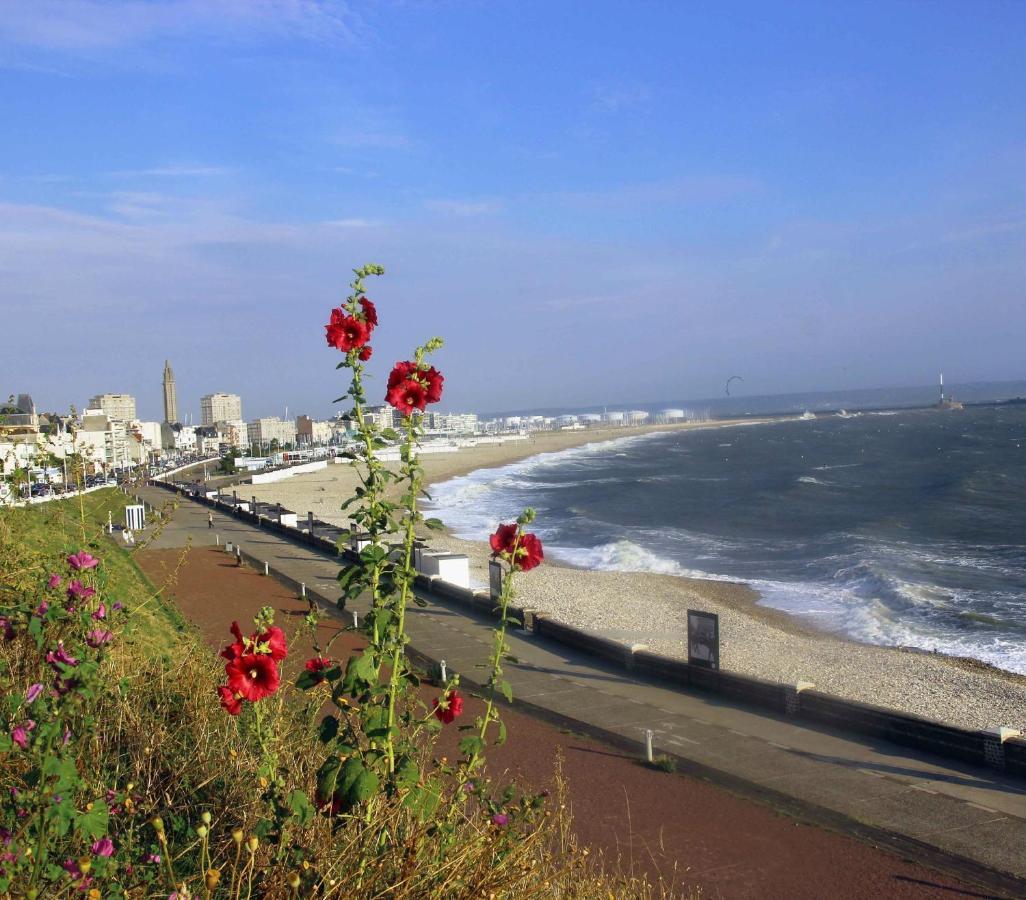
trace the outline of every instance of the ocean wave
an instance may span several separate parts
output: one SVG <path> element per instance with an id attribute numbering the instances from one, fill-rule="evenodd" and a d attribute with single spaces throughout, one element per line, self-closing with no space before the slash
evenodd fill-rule
<path id="1" fill-rule="evenodd" d="M 796 480 L 801 483 L 813 484 L 823 486 L 832 486 L 832 484 L 821 480 L 813 476 L 799 476 Z"/>

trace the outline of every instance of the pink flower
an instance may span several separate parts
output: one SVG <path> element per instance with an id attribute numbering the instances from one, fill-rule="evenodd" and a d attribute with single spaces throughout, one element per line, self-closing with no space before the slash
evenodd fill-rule
<path id="1" fill-rule="evenodd" d="M 84 551 L 79 551 L 78 553 L 67 556 L 67 563 L 75 570 L 84 570 L 93 568 L 98 565 L 99 560 Z"/>
<path id="2" fill-rule="evenodd" d="M 26 694 L 26 704 L 32 704 L 39 696 L 43 690 L 43 685 L 40 683 L 34 683 L 29 688 Z"/>
<path id="3" fill-rule="evenodd" d="M 508 815 L 503 813 L 497 813 L 491 817 L 491 823 L 499 827 L 504 827 L 508 825 L 509 819 Z"/>
<path id="4" fill-rule="evenodd" d="M 67 589 L 67 594 L 69 599 L 74 599 L 85 600 L 97 594 L 94 588 L 83 585 L 79 580 L 72 580 Z"/>
<path id="5" fill-rule="evenodd" d="M 114 845 L 110 838 L 105 837 L 92 843 L 91 850 L 95 856 L 105 857 L 109 857 L 113 855 L 114 851 Z"/>
<path id="6" fill-rule="evenodd" d="M 34 729 L 36 724 L 33 720 L 29 719 L 22 725 L 16 726 L 11 732 L 11 740 L 23 750 L 27 749 L 28 739 L 28 733 Z"/>
<path id="7" fill-rule="evenodd" d="M 92 614 L 91 618 L 95 620 L 101 620 L 105 618 L 106 614 L 106 608 L 102 601 L 96 611 Z"/>
<path id="8" fill-rule="evenodd" d="M 98 629 L 94 629 L 88 633 L 86 640 L 88 645 L 93 648 L 97 649 L 107 643 L 113 638 L 113 634 L 110 630 Z"/>
<path id="9" fill-rule="evenodd" d="M 14 639 L 16 633 L 13 625 L 7 617 L 0 616 L 0 635 L 6 642 Z"/>
<path id="10" fill-rule="evenodd" d="M 34 615 L 41 618 L 46 615 L 49 608 L 47 603 L 44 599 L 39 605 L 34 612 Z"/>
<path id="11" fill-rule="evenodd" d="M 71 656 L 64 650 L 63 641 L 58 641 L 58 646 L 56 651 L 50 650 L 46 656 L 46 661 L 55 669 L 59 672 L 59 664 L 70 666 L 77 666 L 79 661 L 75 658 Z"/>
<path id="12" fill-rule="evenodd" d="M 159 865 L 161 861 L 161 857 L 159 854 L 155 854 L 151 853 L 145 858 L 145 862 L 153 864 Z"/>
<path id="13" fill-rule="evenodd" d="M 53 572 L 49 577 L 47 584 L 48 589 L 54 589 L 58 588 L 61 584 L 61 579 L 59 575 Z"/>

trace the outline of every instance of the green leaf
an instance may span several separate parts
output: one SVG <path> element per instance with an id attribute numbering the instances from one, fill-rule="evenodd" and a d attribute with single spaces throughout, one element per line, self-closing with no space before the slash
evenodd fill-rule
<path id="1" fill-rule="evenodd" d="M 306 691 L 314 687 L 320 683 L 320 679 L 312 672 L 305 670 L 301 672 L 296 681 L 296 687 L 301 690 Z"/>
<path id="2" fill-rule="evenodd" d="M 321 722 L 318 730 L 319 738 L 322 743 L 328 743 L 338 734 L 339 722 L 336 716 L 328 715 Z"/>
<path id="3" fill-rule="evenodd" d="M 509 703 L 513 703 L 513 695 L 512 686 L 508 681 L 504 680 L 499 682 L 498 687 L 503 695 Z"/>
<path id="4" fill-rule="evenodd" d="M 437 518 L 429 518 L 424 520 L 424 525 L 428 528 L 434 530 L 441 530 L 445 527 L 443 521 Z"/>
<path id="5" fill-rule="evenodd" d="M 86 840 L 96 841 L 107 833 L 109 822 L 109 811 L 107 805 L 102 799 L 94 803 L 92 809 L 77 816 L 77 829 Z"/>
<path id="6" fill-rule="evenodd" d="M 459 741 L 459 750 L 466 756 L 472 756 L 481 753 L 484 749 L 484 744 L 480 737 L 476 735 L 468 735 Z"/>
<path id="7" fill-rule="evenodd" d="M 496 740 L 496 745 L 501 746 L 507 741 L 507 732 L 505 723 L 500 719 L 498 722 L 498 732 Z"/>
<path id="8" fill-rule="evenodd" d="M 418 765 L 413 759 L 406 757 L 398 765 L 395 777 L 397 785 L 401 788 L 412 789 L 418 785 L 420 778 L 420 771 Z"/>
<path id="9" fill-rule="evenodd" d="M 438 805 L 440 798 L 440 787 L 437 781 L 431 779 L 423 785 L 413 788 L 403 800 L 403 805 L 412 811 L 422 822 L 428 820 L 433 814 Z"/>
<path id="10" fill-rule="evenodd" d="M 289 807 L 292 811 L 299 826 L 304 827 L 308 825 L 314 818 L 316 811 L 305 793 L 299 790 L 294 790 L 288 795 L 287 802 Z"/>

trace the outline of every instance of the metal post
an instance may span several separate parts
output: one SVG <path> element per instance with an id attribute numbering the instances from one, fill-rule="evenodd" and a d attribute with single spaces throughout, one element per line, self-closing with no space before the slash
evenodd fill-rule
<path id="1" fill-rule="evenodd" d="M 300 583 L 300 597 L 305 599 L 307 595 L 306 591 L 306 587 L 305 583 Z"/>
<path id="2" fill-rule="evenodd" d="M 645 729 L 645 745 L 646 761 L 651 764 L 654 760 L 653 751 L 653 731 L 650 729 Z"/>
<path id="3" fill-rule="evenodd" d="M 265 561 L 263 565 L 264 566 L 264 570 L 263 574 L 266 576 L 270 575 L 269 574 L 269 567 L 267 562 Z"/>
<path id="4" fill-rule="evenodd" d="M 308 511 L 308 530 L 310 535 L 314 537 L 314 515 L 312 511 Z"/>
<path id="5" fill-rule="evenodd" d="M 443 658 L 440 662 L 440 670 L 441 682 L 443 686 L 447 683 L 447 671 L 446 662 Z"/>
<path id="6" fill-rule="evenodd" d="M 356 610 L 352 610 L 353 626 L 354 629 L 358 628 L 358 614 Z"/>
<path id="7" fill-rule="evenodd" d="M 242 561 L 241 546 L 236 544 L 236 552 L 237 562 L 240 567 L 242 565 Z"/>

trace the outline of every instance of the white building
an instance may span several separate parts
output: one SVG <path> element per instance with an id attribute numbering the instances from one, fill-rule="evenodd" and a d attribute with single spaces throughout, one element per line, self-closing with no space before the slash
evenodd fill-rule
<path id="1" fill-rule="evenodd" d="M 133 395 L 117 393 L 106 393 L 93 397 L 89 402 L 89 410 L 99 410 L 111 419 L 122 422 L 129 422 L 136 419 L 136 401 Z"/>
<path id="2" fill-rule="evenodd" d="M 625 420 L 630 425 L 641 425 L 646 423 L 650 419 L 650 414 L 648 411 L 640 410 L 631 410 L 626 413 Z"/>
<path id="3" fill-rule="evenodd" d="M 685 409 L 669 408 L 661 411 L 659 417 L 662 421 L 667 423 L 682 422 L 685 418 Z"/>
<path id="4" fill-rule="evenodd" d="M 602 418 L 604 422 L 613 425 L 620 425 L 624 424 L 625 418 L 625 414 L 622 412 L 614 411 L 604 413 Z"/>
<path id="5" fill-rule="evenodd" d="M 223 422 L 235 422 L 243 419 L 241 397 L 235 394 L 221 393 L 214 393 L 201 397 L 201 424 L 205 426 Z"/>
<path id="6" fill-rule="evenodd" d="M 479 431 L 479 422 L 477 414 L 469 413 L 443 413 L 435 412 L 432 416 L 432 430 L 457 434 L 473 434 Z"/>
<path id="7" fill-rule="evenodd" d="M 248 444 L 269 444 L 276 440 L 281 445 L 294 444 L 296 439 L 296 431 L 295 424 L 291 421 L 285 421 L 277 417 L 262 417 L 249 422 L 247 428 Z"/>

